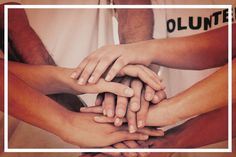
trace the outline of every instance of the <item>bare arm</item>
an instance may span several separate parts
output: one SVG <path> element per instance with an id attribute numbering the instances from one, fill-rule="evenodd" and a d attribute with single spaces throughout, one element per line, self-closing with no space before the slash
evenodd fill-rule
<path id="1" fill-rule="evenodd" d="M 9 71 L 24 81 L 32 87 L 38 90 L 44 94 L 64 93 L 81 94 L 88 93 L 92 94 L 93 93 L 97 93 L 110 92 L 120 96 L 129 97 L 133 96 L 133 89 L 125 85 L 115 82 L 108 82 L 101 78 L 96 84 L 79 85 L 78 82 L 70 77 L 71 72 L 75 69 L 68 68 L 64 68 L 55 66 L 47 65 L 33 65 L 25 64 L 14 62 L 9 62 Z M 156 83 L 159 79 L 146 67 L 138 67 L 133 65 L 129 65 L 120 71 L 120 76 L 127 75 L 133 77 L 138 77 L 146 83 L 152 85 L 157 88 L 160 87 Z M 0 64 L 3 68 L 3 60 L 0 60 Z M 146 71 L 142 71 L 143 68 Z"/>
<path id="2" fill-rule="evenodd" d="M 221 28 L 200 34 L 184 37 L 164 39 L 162 40 L 154 40 L 147 43 L 146 48 L 149 48 L 151 56 L 154 58 L 153 62 L 157 64 L 169 67 L 181 69 L 204 69 L 216 67 L 221 66 L 227 63 L 228 51 L 228 35 L 227 26 Z M 233 39 L 232 43 L 233 57 L 235 57 L 236 53 L 236 39 L 235 41 L 236 33 L 236 24 L 233 24 L 233 33 L 232 35 Z"/>
<path id="3" fill-rule="evenodd" d="M 150 140 L 147 144 L 151 145 L 151 147 L 156 148 L 194 148 L 203 146 L 217 142 L 219 142 L 227 139 L 228 135 L 228 107 L 223 107 L 223 108 L 204 114 L 197 117 L 189 121 L 182 125 L 168 131 L 167 131 L 165 136 L 160 138 L 150 139 Z M 236 113 L 235 115 L 236 109 L 234 104 L 233 107 L 233 115 L 232 119 L 234 120 L 236 117 Z M 233 137 L 235 137 L 236 133 L 236 127 L 234 124 L 233 126 Z"/>
<path id="4" fill-rule="evenodd" d="M 118 17 L 118 29 L 119 33 L 120 43 L 123 44 L 131 43 L 141 41 L 152 39 L 153 27 L 154 24 L 153 13 L 152 9 L 117 9 Z M 128 1 L 120 0 L 114 0 L 114 3 L 120 5 L 147 5 L 151 4 L 150 0 L 126 0 Z"/>
<path id="5" fill-rule="evenodd" d="M 161 39 L 150 40 L 133 43 L 129 44 L 113 45 L 105 46 L 97 50 L 83 60 L 79 66 L 76 71 L 76 75 L 81 77 L 80 74 L 83 70 L 89 66 L 91 62 L 95 62 L 99 63 L 95 67 L 90 69 L 87 73 L 91 73 L 94 78 L 95 82 L 107 69 L 107 67 L 111 66 L 105 77 L 106 81 L 111 81 L 115 77 L 122 67 L 128 64 L 141 64 L 147 66 L 151 64 L 155 64 L 179 69 L 190 69 L 194 70 L 201 69 L 206 69 L 221 66 L 227 63 L 228 42 L 227 41 L 227 27 L 223 27 L 214 30 L 195 35 L 184 37 Z M 233 35 L 232 33 L 233 41 L 233 48 L 232 46 L 233 54 L 234 58 L 236 54 L 236 44 L 235 40 L 236 34 L 236 24 L 233 24 Z"/>
<path id="6" fill-rule="evenodd" d="M 121 141 L 128 140 L 145 140 L 149 137 L 141 133 L 130 134 L 126 131 L 120 129 L 108 124 L 98 124 L 93 121 L 94 114 L 87 114 L 72 112 L 62 107 L 51 99 L 43 95 L 38 91 L 32 88 L 23 81 L 18 78 L 13 74 L 9 71 L 9 87 L 8 104 L 9 114 L 17 118 L 26 122 L 55 134 L 67 142 L 77 145 L 87 147 L 102 147 L 110 145 Z M 0 95 L 2 100 L 4 93 L 4 86 L 3 82 L 4 78 L 2 65 L 1 67 L 0 74 Z M 0 107 L 1 111 L 4 111 L 3 102 L 4 101 L 0 101 Z M 89 137 L 94 140 L 87 140 Z"/>
<path id="7" fill-rule="evenodd" d="M 18 58 L 25 63 L 32 64 L 46 64 L 55 65 L 55 63 L 38 36 L 35 32 L 30 25 L 28 20 L 24 9 L 10 9 L 9 12 L 9 33 L 10 45 L 14 50 L 14 54 L 15 52 Z M 3 22 L 3 13 L 4 5 L 6 4 L 2 4 L 0 8 L 1 16 L 1 22 Z M 8 4 L 13 4 L 17 5 L 19 3 L 5 3 Z M 3 23 L 1 23 L 1 26 L 3 30 Z"/>
<path id="8" fill-rule="evenodd" d="M 203 80 L 199 82 L 183 92 L 173 97 L 162 102 L 156 106 L 152 106 L 148 115 L 148 119 L 147 121 L 148 125 L 155 126 L 160 126 L 164 125 L 173 124 L 178 121 L 197 115 L 205 113 L 222 107 L 227 105 L 228 101 L 228 66 L 226 65 L 219 70 Z M 233 61 L 233 73 L 232 80 L 234 86 L 236 83 L 236 58 Z M 236 97 L 234 93 L 232 101 L 234 105 L 236 102 Z"/>

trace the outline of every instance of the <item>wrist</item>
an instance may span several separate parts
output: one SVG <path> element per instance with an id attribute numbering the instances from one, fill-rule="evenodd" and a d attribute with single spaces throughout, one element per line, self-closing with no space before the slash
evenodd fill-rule
<path id="1" fill-rule="evenodd" d="M 61 138 L 63 138 L 65 134 L 65 129 L 69 128 L 68 119 L 73 112 L 68 110 L 51 100 L 52 103 L 54 104 L 51 113 L 46 115 L 46 119 L 42 124 L 45 129 L 46 130 L 52 133 Z"/>
<path id="2" fill-rule="evenodd" d="M 147 126 L 160 126 L 173 125 L 180 121 L 182 121 L 181 120 L 178 114 L 177 115 L 178 110 L 178 106 L 174 103 L 172 99 L 168 99 L 164 100 L 156 105 L 152 105 L 149 109 L 147 117 Z"/>
<path id="3" fill-rule="evenodd" d="M 67 110 L 61 114 L 57 121 L 58 121 L 58 123 L 53 125 L 53 133 L 62 139 L 62 140 L 67 141 L 66 139 L 71 135 L 71 132 L 70 132 L 72 129 L 71 118 L 74 113 L 74 112 Z"/>
<path id="4" fill-rule="evenodd" d="M 55 83 L 58 88 L 57 90 L 61 92 L 59 93 L 66 93 L 75 94 L 75 95 L 82 94 L 76 90 L 74 90 L 73 85 L 75 82 L 75 80 L 70 77 L 71 73 L 75 70 L 68 68 L 56 67 L 53 72 L 52 74 L 54 78 L 55 81 L 56 79 Z"/>

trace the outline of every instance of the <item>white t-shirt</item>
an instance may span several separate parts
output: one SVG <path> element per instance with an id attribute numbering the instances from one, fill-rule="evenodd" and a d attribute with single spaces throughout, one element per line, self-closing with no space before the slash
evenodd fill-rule
<path id="1" fill-rule="evenodd" d="M 153 9 L 154 11 L 155 22 L 154 31 L 154 38 L 160 39 L 165 38 L 179 37 L 188 36 L 201 33 L 227 25 L 227 9 Z M 188 88 L 192 85 L 214 72 L 217 68 L 210 69 L 206 70 L 178 70 L 169 68 L 161 67 L 160 71 L 167 88 L 166 87 L 168 97 L 171 97 L 184 90 Z M 235 12 L 236 1 L 212 0 L 206 0 L 208 1 L 202 0 L 152 0 L 152 4 L 233 4 L 233 16 L 234 22 L 236 21 Z"/>

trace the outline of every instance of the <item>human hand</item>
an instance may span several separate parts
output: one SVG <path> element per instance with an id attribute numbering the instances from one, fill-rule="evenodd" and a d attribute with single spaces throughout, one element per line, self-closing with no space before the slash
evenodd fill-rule
<path id="1" fill-rule="evenodd" d="M 79 146 L 82 147 L 104 147 L 117 143 L 124 141 L 131 140 L 146 140 L 148 139 L 148 135 L 156 134 L 163 135 L 163 132 L 159 130 L 158 132 L 154 130 L 148 129 L 146 128 L 140 129 L 135 133 L 130 134 L 127 130 L 128 130 L 126 126 L 118 127 L 116 127 L 110 124 L 101 124 L 94 122 L 93 117 L 97 115 L 95 114 L 81 113 L 77 113 L 71 112 L 67 117 L 67 123 L 63 126 L 62 131 L 58 133 L 61 138 L 65 141 Z M 90 140 L 87 139 L 92 139 Z"/>
<path id="2" fill-rule="evenodd" d="M 124 97 L 118 96 L 117 97 L 113 94 L 109 93 L 105 93 L 103 98 L 101 94 L 99 94 L 97 99 L 95 103 L 96 106 L 90 107 L 81 108 L 81 112 L 103 113 L 104 116 L 107 116 L 111 118 L 114 118 L 114 122 L 115 126 L 121 126 L 123 122 L 123 118 L 126 116 L 128 122 L 129 128 L 130 133 L 137 131 L 138 128 L 142 128 L 145 126 L 147 113 L 148 112 L 149 102 L 144 98 L 146 94 L 144 96 L 144 92 L 146 93 L 147 92 L 151 92 L 155 94 L 150 101 L 158 103 L 162 100 L 166 98 L 166 94 L 163 90 L 155 92 L 152 88 L 148 88 L 148 91 L 147 88 L 149 86 L 146 86 L 145 91 L 143 89 L 143 85 L 141 81 L 127 77 L 126 77 L 120 82 L 124 84 L 124 85 L 131 86 L 134 90 L 134 96 L 130 98 L 130 100 Z"/>
<path id="3" fill-rule="evenodd" d="M 117 77 L 129 76 L 133 77 L 138 78 L 143 82 L 152 88 L 156 90 L 159 90 L 165 88 L 163 84 L 162 85 L 161 80 L 158 75 L 147 67 L 142 65 L 126 65 L 117 73 Z M 85 85 L 89 76 L 88 73 L 89 73 L 88 70 L 85 69 L 82 73 L 78 81 L 78 84 L 81 85 Z M 75 71 L 71 74 L 71 78 L 77 80 L 79 76 L 77 72 Z M 90 84 L 93 84 L 100 80 L 100 79 L 92 83 L 90 81 Z M 94 78 L 92 77 L 89 79 L 93 80 Z"/>
<path id="4" fill-rule="evenodd" d="M 174 104 L 177 102 L 172 102 L 172 100 L 170 99 L 165 99 L 167 100 L 163 100 L 157 105 L 151 105 L 149 108 L 146 120 L 146 126 L 162 126 L 171 125 L 175 124 L 183 119 L 179 116 L 177 111 L 181 109 L 176 105 Z M 94 120 L 99 123 L 114 123 L 115 119 L 113 116 L 112 118 L 108 117 L 99 115 L 99 116 L 94 117 Z M 93 107 L 85 108 L 88 110 L 86 111 L 95 112 L 101 112 L 102 110 L 100 106 L 97 106 Z M 121 121 L 126 122 L 127 122 L 127 119 L 125 118 Z"/>
<path id="5" fill-rule="evenodd" d="M 139 46 L 138 48 L 136 44 L 126 44 L 124 45 L 111 45 L 102 47 L 98 49 L 84 59 L 79 65 L 73 75 L 77 78 L 78 76 L 79 78 L 80 76 L 79 81 L 81 84 L 85 84 L 88 80 L 89 83 L 96 83 L 105 71 L 111 66 L 111 68 L 108 72 L 105 78 L 106 81 L 111 81 L 119 72 L 125 65 L 132 64 L 150 65 L 153 59 L 153 58 L 150 54 L 146 54 L 143 46 Z"/>
<path id="6" fill-rule="evenodd" d="M 69 77 L 73 70 L 74 69 L 64 68 L 57 68 L 53 75 L 58 80 L 56 85 L 54 86 L 58 86 L 61 88 L 60 91 L 66 93 L 70 93 L 79 95 L 82 94 L 87 93 L 91 94 L 108 92 L 125 97 L 129 97 L 133 96 L 134 92 L 132 88 L 116 82 L 108 82 L 101 78 L 96 84 L 93 84 L 79 85 L 76 80 Z"/>

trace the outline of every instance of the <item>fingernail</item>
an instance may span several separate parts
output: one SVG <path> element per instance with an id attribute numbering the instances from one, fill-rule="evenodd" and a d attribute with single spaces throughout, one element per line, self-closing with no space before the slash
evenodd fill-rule
<path id="1" fill-rule="evenodd" d="M 129 88 L 125 89 L 125 95 L 129 97 L 133 96 L 134 92 L 133 89 Z"/>
<path id="2" fill-rule="evenodd" d="M 143 121 L 138 121 L 138 128 L 139 128 L 143 127 Z"/>
<path id="3" fill-rule="evenodd" d="M 142 139 L 145 140 L 146 140 L 150 137 L 147 135 L 142 135 Z"/>
<path id="4" fill-rule="evenodd" d="M 97 116 L 95 117 L 94 118 L 95 121 L 99 121 L 100 119 L 101 118 Z"/>
<path id="5" fill-rule="evenodd" d="M 94 81 L 94 76 L 91 76 L 88 81 L 89 83 L 93 83 Z"/>
<path id="6" fill-rule="evenodd" d="M 135 133 L 136 131 L 133 125 L 132 124 L 129 128 L 129 132 L 131 133 Z"/>
<path id="7" fill-rule="evenodd" d="M 107 112 L 107 116 L 109 117 L 113 117 L 113 112 L 110 108 Z"/>
<path id="8" fill-rule="evenodd" d="M 137 103 L 135 102 L 133 102 L 130 107 L 131 107 L 131 110 L 135 112 L 140 109 L 139 108 L 139 107 Z"/>
<path id="9" fill-rule="evenodd" d="M 119 126 L 117 125 L 119 125 L 121 121 L 120 118 L 116 118 L 115 121 L 115 125 Z"/>
<path id="10" fill-rule="evenodd" d="M 74 72 L 69 76 L 73 79 L 76 79 L 77 74 L 78 73 Z"/>
<path id="11" fill-rule="evenodd" d="M 122 109 L 118 109 L 117 111 L 117 115 L 120 117 L 122 117 L 125 113 L 126 112 Z"/>
<path id="12" fill-rule="evenodd" d="M 106 81 L 110 81 L 111 77 L 108 73 L 107 76 L 105 78 Z"/>
<path id="13" fill-rule="evenodd" d="M 149 93 L 146 94 L 146 99 L 147 101 L 151 101 L 152 99 L 152 95 Z"/>
<path id="14" fill-rule="evenodd" d="M 79 86 L 80 85 L 83 85 L 84 83 L 84 79 L 82 78 L 81 77 L 78 81 Z"/>
<path id="15" fill-rule="evenodd" d="M 158 102 L 159 100 L 159 98 L 156 94 L 153 99 L 154 102 Z"/>
<path id="16" fill-rule="evenodd" d="M 103 113 L 103 115 L 106 116 L 106 110 L 104 108 Z"/>

